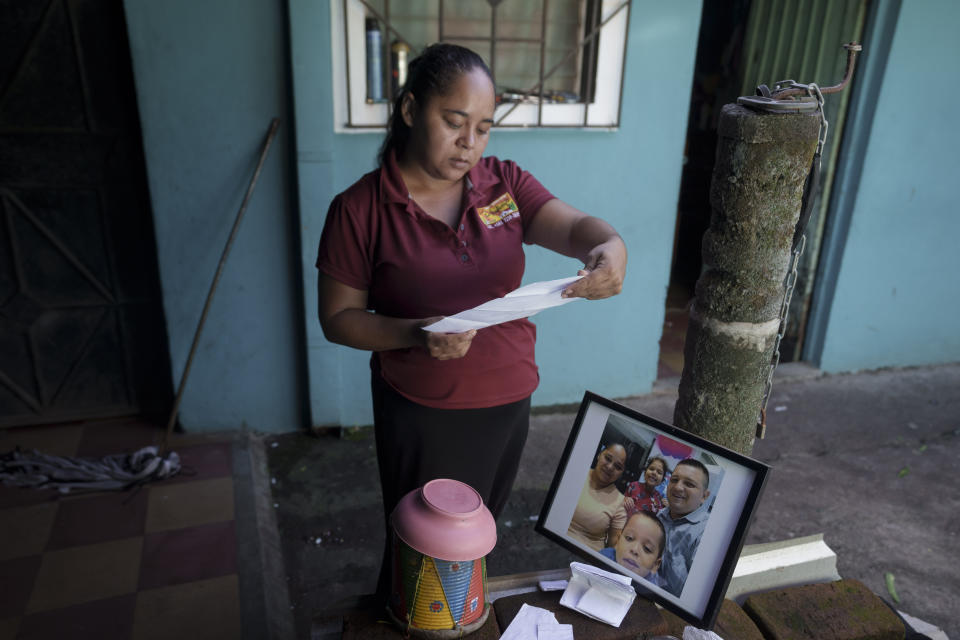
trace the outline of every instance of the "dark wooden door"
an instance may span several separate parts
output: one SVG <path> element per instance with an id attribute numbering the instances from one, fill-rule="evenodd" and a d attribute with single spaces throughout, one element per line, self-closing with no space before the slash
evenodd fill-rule
<path id="1" fill-rule="evenodd" d="M 153 232 L 122 0 L 0 0 L 0 427 L 135 413 L 162 413 L 171 404 L 170 371 Z"/>

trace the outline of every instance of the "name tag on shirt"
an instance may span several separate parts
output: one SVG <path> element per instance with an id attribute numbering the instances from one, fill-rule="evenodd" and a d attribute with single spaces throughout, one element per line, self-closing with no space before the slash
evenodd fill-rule
<path id="1" fill-rule="evenodd" d="M 497 198 L 492 202 L 486 206 L 476 208 L 481 219 L 488 228 L 493 228 L 498 227 L 520 215 L 519 208 L 509 192 L 507 192 Z"/>

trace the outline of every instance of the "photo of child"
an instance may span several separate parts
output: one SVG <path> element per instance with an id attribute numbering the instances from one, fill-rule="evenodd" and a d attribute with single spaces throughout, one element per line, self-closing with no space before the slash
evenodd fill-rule
<path id="1" fill-rule="evenodd" d="M 666 542 L 666 533 L 663 525 L 650 511 L 637 511 L 629 517 L 615 546 L 601 549 L 600 553 L 649 582 L 661 587 L 663 583 L 657 572 L 660 567 Z"/>
<path id="2" fill-rule="evenodd" d="M 647 461 L 643 476 L 643 482 L 635 481 L 628 484 L 624 493 L 624 504 L 627 514 L 631 515 L 640 510 L 656 513 L 665 507 L 667 503 L 659 487 L 670 471 L 668 464 L 661 456 L 650 456 Z"/>
<path id="3" fill-rule="evenodd" d="M 702 462 L 691 458 L 682 461 L 676 465 L 668 486 L 668 506 L 660 511 L 657 516 L 667 532 L 668 542 L 663 567 L 663 576 L 667 590 L 675 595 L 680 594 L 686 581 L 710 515 L 708 499 L 711 495 L 710 486 L 710 472 Z"/>

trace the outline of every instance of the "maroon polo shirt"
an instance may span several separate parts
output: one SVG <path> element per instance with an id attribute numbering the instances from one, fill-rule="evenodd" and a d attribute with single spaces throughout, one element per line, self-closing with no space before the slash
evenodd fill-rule
<path id="1" fill-rule="evenodd" d="M 451 315 L 503 295 L 520 286 L 525 262 L 522 248 L 524 233 L 541 207 L 554 197 L 530 174 L 511 162 L 485 156 L 466 176 L 460 222 L 454 229 L 424 212 L 410 196 L 391 152 L 381 168 L 367 174 L 331 202 L 322 234 L 316 266 L 327 275 L 351 287 L 368 291 L 368 309 L 387 317 L 420 318 Z M 380 366 L 384 380 L 405 397 L 426 406 L 448 409 L 491 407 L 518 401 L 530 395 L 540 381 L 534 358 L 535 326 L 525 319 L 479 329 L 465 358 L 439 361 L 421 347 L 379 352 Z"/>

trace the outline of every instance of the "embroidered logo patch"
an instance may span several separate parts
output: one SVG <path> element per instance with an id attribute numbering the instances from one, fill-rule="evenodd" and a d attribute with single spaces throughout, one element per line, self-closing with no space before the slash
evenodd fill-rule
<path id="1" fill-rule="evenodd" d="M 501 226 L 506 222 L 520 216 L 519 208 L 509 192 L 507 192 L 497 198 L 492 202 L 486 206 L 477 208 L 478 213 L 484 223 L 490 228 Z"/>

